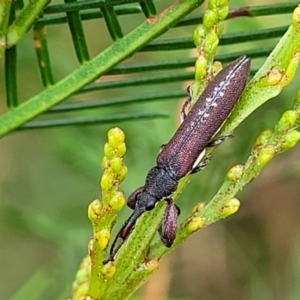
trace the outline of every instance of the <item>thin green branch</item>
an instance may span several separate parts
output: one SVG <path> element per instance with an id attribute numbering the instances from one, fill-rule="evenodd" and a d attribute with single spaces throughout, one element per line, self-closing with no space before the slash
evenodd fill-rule
<path id="1" fill-rule="evenodd" d="M 154 4 L 152 0 L 143 0 L 145 1 L 141 1 L 140 4 L 144 13 L 146 18 L 150 18 L 154 17 L 157 13 L 156 14 L 156 9 Z"/>
<path id="2" fill-rule="evenodd" d="M 11 109 L 17 107 L 18 103 L 17 81 L 17 48 L 18 47 L 14 46 L 9 49 L 6 50 L 5 55 L 5 69 L 6 89 L 7 105 L 9 109 Z"/>
<path id="3" fill-rule="evenodd" d="M 154 61 L 138 63 L 126 64 L 117 66 L 107 73 L 107 75 L 126 74 L 133 73 L 150 71 L 167 70 L 179 69 L 191 67 L 194 67 L 195 63 L 195 57 L 180 59 L 171 59 L 164 61 Z M 257 58 L 266 56 L 270 54 L 273 48 L 269 48 L 251 49 L 243 50 L 245 51 L 233 52 L 224 54 L 216 55 L 215 59 L 222 62 L 228 62 L 234 60 L 242 55 L 246 55 L 248 57 L 253 58 Z"/>
<path id="4" fill-rule="evenodd" d="M 2 115 L 0 119 L 0 137 L 19 127 L 36 116 L 48 110 L 53 106 L 58 104 L 69 96 L 100 76 L 104 74 L 113 67 L 136 52 L 140 48 L 156 37 L 163 33 L 168 28 L 194 9 L 204 1 L 201 0 L 185 0 L 178 2 L 168 9 L 156 19 L 150 21 L 146 21 L 122 39 L 114 43 L 100 54 L 86 64 L 81 66 L 71 74 L 53 86 L 23 103 L 14 110 Z"/>
<path id="5" fill-rule="evenodd" d="M 11 1 L 9 0 L 2 0 L 0 4 L 0 40 L 2 40 L 6 33 L 10 15 L 11 5 Z"/>
<path id="6" fill-rule="evenodd" d="M 9 49 L 5 49 L 5 75 L 7 106 L 10 110 L 11 109 L 15 108 L 18 104 L 18 99 L 17 78 L 17 48 L 18 47 L 14 46 Z M 13 5 L 9 13 L 9 23 L 10 25 L 13 21 L 15 17 L 15 9 Z"/>
<path id="7" fill-rule="evenodd" d="M 86 42 L 83 28 L 81 18 L 79 11 L 70 11 L 72 12 L 67 12 L 67 16 L 68 22 L 72 37 L 72 39 L 76 53 L 78 60 L 81 64 L 88 62 L 90 58 L 89 57 L 88 48 Z M 77 0 L 65 0 L 66 3 L 77 3 Z"/>
<path id="8" fill-rule="evenodd" d="M 105 107 L 111 107 L 115 106 L 126 105 L 134 103 L 139 103 L 151 101 L 171 100 L 175 100 L 179 98 L 186 97 L 188 92 L 180 90 L 179 91 L 163 92 L 153 93 L 145 95 L 143 94 L 135 96 L 122 97 L 116 98 L 106 99 L 93 101 L 69 103 L 56 106 L 47 112 L 50 113 L 66 112 L 70 111 L 83 110 L 94 108 Z"/>
<path id="9" fill-rule="evenodd" d="M 123 36 L 122 30 L 120 24 L 113 6 L 105 6 L 101 7 L 101 11 L 106 23 L 106 25 L 110 34 L 111 38 L 115 41 L 116 41 L 122 38 Z"/>
<path id="10" fill-rule="evenodd" d="M 44 87 L 48 88 L 54 84 L 54 80 L 53 78 L 50 60 L 48 48 L 46 28 L 43 26 L 35 26 L 33 31 L 34 35 L 34 44 L 37 56 L 39 69 L 40 69 L 42 79 Z"/>
<path id="11" fill-rule="evenodd" d="M 102 262 L 105 256 L 105 252 L 111 235 L 111 229 L 116 220 L 117 214 L 125 204 L 125 198 L 123 193 L 119 189 L 119 185 L 124 179 L 127 173 L 127 168 L 123 162 L 123 158 L 126 151 L 126 146 L 124 142 L 125 138 L 125 134 L 118 128 L 113 128 L 108 133 L 108 140 L 104 147 L 104 156 L 102 163 L 103 174 L 100 183 L 102 190 L 102 201 L 98 200 L 93 201 L 89 206 L 88 212 L 89 218 L 92 222 L 93 226 L 93 237 L 89 244 L 89 255 L 91 262 L 91 277 L 90 277 L 88 293 L 86 294 L 87 298 L 92 300 L 103 299 L 108 281 L 112 277 L 116 270 L 114 265 L 110 262 L 103 267 Z"/>
<path id="12" fill-rule="evenodd" d="M 230 9 L 229 13 L 226 19 L 227 20 L 238 17 L 243 17 L 247 16 L 249 17 L 268 16 L 272 16 L 278 14 L 282 14 L 291 13 L 295 8 L 298 4 L 298 2 L 291 2 L 289 3 L 282 3 L 269 5 L 255 6 L 236 8 Z M 187 17 L 174 26 L 176 27 L 187 26 L 191 25 L 195 25 L 199 24 L 203 22 L 203 15 L 198 16 L 193 16 Z"/>
<path id="13" fill-rule="evenodd" d="M 147 84 L 147 85 L 152 84 L 160 84 L 172 82 L 190 80 L 194 78 L 194 72 L 172 72 L 172 74 L 165 74 L 146 76 L 129 79 L 114 81 L 94 83 L 90 84 L 81 90 L 80 89 L 80 93 L 84 93 L 94 91 L 103 90 L 101 89 L 117 88 L 142 85 Z"/>
<path id="14" fill-rule="evenodd" d="M 284 26 L 280 27 L 256 31 L 248 31 L 244 33 L 225 34 L 221 36 L 219 45 L 232 45 L 238 43 L 253 41 L 263 40 L 265 39 L 281 37 L 286 31 L 288 27 Z M 194 47 L 194 42 L 192 38 L 182 38 L 178 39 L 173 39 L 154 41 L 150 43 L 146 46 L 141 49 L 142 52 L 147 51 L 161 51 L 172 50 L 189 49 Z"/>
<path id="15" fill-rule="evenodd" d="M 7 48 L 11 47 L 17 43 L 24 35 L 34 23 L 43 10 L 48 4 L 51 0 L 30 0 L 27 4 L 19 13 L 17 17 L 10 27 L 9 27 L 6 38 L 7 38 Z"/>
<path id="16" fill-rule="evenodd" d="M 153 273 L 154 269 L 146 265 L 149 247 L 152 240 L 161 222 L 166 204 L 162 202 L 157 205 L 153 212 L 145 213 L 141 216 L 135 225 L 133 230 L 127 240 L 119 250 L 115 258 L 115 263 L 117 271 L 113 278 L 108 284 L 107 299 L 114 299 L 119 298 L 123 299 L 129 296 L 119 288 L 125 280 L 126 285 L 133 287 L 135 289 L 148 277 Z M 194 42 L 198 49 L 204 51 L 198 54 L 200 55 L 206 55 L 206 58 L 212 60 L 217 49 L 220 33 L 219 21 L 224 19 L 226 17 L 228 10 L 228 2 L 212 1 L 208 5 L 206 12 L 205 24 L 198 26 L 194 33 Z M 209 35 L 215 39 L 205 39 L 205 34 Z M 201 35 L 202 39 L 197 37 L 201 36 L 197 34 L 200 30 L 203 35 Z M 196 77 L 197 79 L 198 66 L 196 62 Z"/>
<path id="17" fill-rule="evenodd" d="M 182 242 L 197 230 L 206 227 L 211 224 L 236 212 L 239 207 L 239 201 L 233 197 L 249 183 L 257 177 L 261 171 L 275 155 L 294 147 L 300 138 L 300 133 L 295 128 L 299 127 L 300 121 L 300 105 L 299 98 L 293 110 L 286 111 L 282 116 L 275 127 L 274 132 L 267 130 L 261 133 L 256 142 L 247 161 L 244 165 L 236 165 L 227 174 L 224 182 L 218 192 L 208 204 L 204 207 L 198 204 L 194 209 L 192 214 L 180 227 L 174 247 Z M 155 243 L 150 250 L 149 259 L 159 258 L 170 250 L 159 243 Z M 196 221 L 201 226 L 197 228 L 194 225 Z"/>
<path id="18" fill-rule="evenodd" d="M 51 5 L 47 7 L 44 11 L 45 14 L 51 14 L 68 12 L 75 11 L 80 11 L 90 9 L 103 7 L 107 5 L 107 1 L 103 0 L 85 0 L 84 2 L 80 2 L 63 4 Z M 139 2 L 136 0 L 110 0 L 108 4 L 114 6 L 118 5 L 122 5 L 127 4 Z"/>
<path id="19" fill-rule="evenodd" d="M 278 153 L 294 146 L 299 139 L 300 135 L 294 128 L 299 124 L 299 105 L 296 111 L 286 112 L 278 124 L 272 136 L 266 134 L 268 139 L 263 136 L 259 139 L 249 160 L 245 167 L 241 168 L 237 166 L 228 173 L 224 186 L 220 190 L 222 197 L 218 194 L 212 203 L 198 213 L 199 208 L 195 213 L 180 229 L 172 249 L 164 247 L 161 243 L 155 243 L 150 248 L 150 256 L 148 246 L 155 232 L 159 228 L 166 203 L 159 203 L 153 211 L 144 214 L 138 221 L 133 232 L 117 254 L 115 263 L 117 270 L 116 274 L 108 284 L 108 300 L 120 293 L 118 289 L 125 280 L 127 286 L 133 284 L 138 276 L 141 281 L 149 277 L 152 272 L 145 272 L 145 262 L 159 260 L 162 255 L 171 251 L 188 236 L 203 226 L 218 219 L 223 218 L 236 211 L 238 207 L 238 201 L 232 198 L 242 185 L 235 190 L 238 179 L 248 182 L 257 175 L 262 167 L 266 165 L 276 152 Z M 229 133 L 255 109 L 263 103 L 278 94 L 293 78 L 298 65 L 300 49 L 299 35 L 300 19 L 300 7 L 294 12 L 292 25 L 280 41 L 266 63 L 248 85 L 245 90 L 244 95 L 235 109 L 236 114 L 230 118 L 218 135 Z M 180 185 L 173 198 L 176 199 L 191 177 L 187 176 L 180 181 Z M 248 167 L 251 173 L 246 173 L 244 178 L 242 174 Z M 211 207 L 214 213 L 208 213 Z M 263 147 L 259 148 L 263 141 Z M 228 192 L 234 190 L 233 194 Z M 133 271 L 138 273 L 132 275 Z"/>
<path id="20" fill-rule="evenodd" d="M 147 119 L 162 118 L 166 118 L 170 115 L 166 112 L 147 112 L 145 113 L 141 112 L 138 113 L 128 113 L 108 115 L 92 117 L 81 117 L 61 119 L 44 120 L 36 121 L 29 122 L 19 128 L 20 130 L 27 129 L 37 129 L 58 127 L 74 125 L 81 125 L 114 124 L 117 122 L 122 122 L 136 120 Z"/>
<path id="21" fill-rule="evenodd" d="M 7 41 L 6 37 L 7 29 L 8 26 L 11 13 L 11 1 L 9 0 L 4 0 L 0 2 L 0 59 L 2 58 L 4 50 L 7 48 Z"/>
<path id="22" fill-rule="evenodd" d="M 193 67 L 195 62 L 195 58 L 191 57 L 193 58 L 177 59 L 173 59 L 162 61 L 150 61 L 135 63 L 119 65 L 117 66 L 107 73 L 107 75 L 113 75 L 126 74 L 144 72 L 153 71 L 164 70 L 183 69 L 181 68 Z"/>
<path id="23" fill-rule="evenodd" d="M 265 5 L 259 6 L 247 7 L 247 15 L 252 17 L 265 16 L 280 14 L 292 13 L 299 3 L 300 2 L 290 2 L 288 3 L 274 3 L 271 5 Z M 234 9 L 229 13 L 230 17 L 234 17 L 236 16 L 236 12 L 234 12 L 240 9 Z"/>
<path id="24" fill-rule="evenodd" d="M 81 90 L 80 89 L 79 93 L 83 93 L 100 90 L 107 89 L 126 87 L 133 86 L 145 85 L 156 84 L 162 84 L 166 83 L 188 81 L 194 79 L 194 72 L 180 72 L 175 72 L 163 74 L 158 74 L 149 76 L 145 76 L 137 78 L 114 81 L 94 83 L 90 84 Z M 252 74 L 253 72 L 256 70 L 252 70 Z"/>
<path id="25" fill-rule="evenodd" d="M 251 80 L 245 90 L 245 96 L 238 103 L 235 107 L 232 113 L 223 126 L 221 133 L 223 134 L 230 133 L 245 119 L 255 110 L 271 98 L 276 97 L 282 90 L 294 77 L 299 64 L 300 48 L 300 13 L 298 18 L 294 12 L 293 26 L 292 24 L 274 49 L 264 64 Z M 294 11 L 300 11 L 300 7 Z"/>
<path id="26" fill-rule="evenodd" d="M 67 22 L 67 17 L 63 15 L 53 15 L 55 16 L 49 15 L 45 15 L 47 16 L 40 17 L 37 21 L 36 25 L 52 25 L 63 24 Z M 141 13 L 142 10 L 141 10 L 140 6 L 132 6 L 130 7 L 117 7 L 115 8 L 115 12 L 118 16 L 125 15 L 137 14 Z M 80 11 L 81 20 L 90 20 L 94 19 L 103 18 L 101 11 L 96 10 L 98 11 L 87 12 L 83 11 Z"/>
<path id="27" fill-rule="evenodd" d="M 55 6 L 53 10 L 53 6 L 49 6 L 43 11 L 46 15 L 41 17 L 37 20 L 37 24 L 47 25 L 62 24 L 67 22 L 67 17 L 63 15 L 48 15 L 46 14 L 51 14 L 70 11 L 80 11 L 81 19 L 84 20 L 88 20 L 95 19 L 104 17 L 100 11 L 82 11 L 85 9 L 95 8 L 99 8 L 100 4 L 96 5 L 93 0 L 93 4 L 79 2 L 75 4 L 66 6 L 68 7 L 63 10 L 64 4 Z M 240 16 L 265 16 L 279 14 L 284 14 L 292 12 L 297 5 L 294 1 L 290 3 L 275 4 L 263 6 L 257 6 L 245 7 L 246 13 L 245 12 Z M 142 12 L 141 7 L 137 5 L 136 6 L 132 6 L 128 7 L 114 7 L 116 15 L 120 15 L 137 14 Z M 197 16 L 199 15 L 186 18 L 176 24 L 175 27 L 195 25 L 202 23 L 203 15 Z M 232 8 L 226 18 L 229 19 L 237 17 L 237 9 L 241 15 L 240 8 Z M 56 8 L 57 6 L 60 8 Z"/>
<path id="28" fill-rule="evenodd" d="M 295 9 L 293 16 L 292 24 L 284 35 L 280 40 L 268 58 L 265 63 L 255 75 L 245 89 L 242 98 L 235 107 L 233 111 L 216 136 L 222 136 L 232 133 L 237 126 L 244 120 L 255 110 L 267 101 L 278 95 L 286 85 L 288 85 L 294 76 L 299 64 L 300 52 L 300 12 L 300 7 Z M 190 175 L 181 180 L 181 186 L 184 187 L 190 179 Z M 209 148 L 207 152 L 207 155 L 211 154 L 215 149 Z M 177 192 L 181 194 L 182 188 L 179 188 Z"/>

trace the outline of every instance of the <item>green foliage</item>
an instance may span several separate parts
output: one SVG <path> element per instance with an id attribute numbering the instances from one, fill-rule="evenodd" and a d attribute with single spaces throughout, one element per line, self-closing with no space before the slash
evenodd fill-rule
<path id="1" fill-rule="evenodd" d="M 164 255 L 173 250 L 196 231 L 232 214 L 238 210 L 240 203 L 236 196 L 237 192 L 256 177 L 275 155 L 294 147 L 299 139 L 299 93 L 293 109 L 290 104 L 283 102 L 255 111 L 263 104 L 280 93 L 295 78 L 299 60 L 299 7 L 295 9 L 297 3 L 286 3 L 245 8 L 229 9 L 227 1 L 210 1 L 203 17 L 198 11 L 187 17 L 203 0 L 170 1 L 168 8 L 165 1 L 147 1 L 126 5 L 120 0 L 109 4 L 102 1 L 65 1 L 64 5 L 35 0 L 26 2 L 17 1 L 4 1 L 0 5 L 0 42 L 5 64 L 4 77 L 0 82 L 6 91 L 7 109 L 0 117 L 0 131 L 3 161 L 12 162 L 16 171 L 11 175 L 8 171 L 1 189 L 1 215 L 0 224 L 6 233 L 6 237 L 21 231 L 20 241 L 30 235 L 29 246 L 36 238 L 44 245 L 44 255 L 52 262 L 36 264 L 29 258 L 24 273 L 19 271 L 17 257 L 30 257 L 36 250 L 17 249 L 16 240 L 12 244 L 10 265 L 2 281 L 12 282 L 12 287 L 1 294 L 7 298 L 14 292 L 14 299 L 43 299 L 46 295 L 55 299 L 66 298 L 70 293 L 70 286 L 80 260 L 84 257 L 91 229 L 86 217 L 87 205 L 97 192 L 99 150 L 93 152 L 93 148 L 99 148 L 109 124 L 121 126 L 120 122 L 131 121 L 122 125 L 127 141 L 126 165 L 130 166 L 127 182 L 122 188 L 126 194 L 143 182 L 144 174 L 153 163 L 159 146 L 171 136 L 177 126 L 170 121 L 160 119 L 177 113 L 169 100 L 183 98 L 186 93 L 177 82 L 195 79 L 192 89 L 194 101 L 220 66 L 214 60 L 228 62 L 243 54 L 253 58 L 252 77 L 242 98 L 218 135 L 230 133 L 239 126 L 236 139 L 229 143 L 230 152 L 223 146 L 214 157 L 209 169 L 203 172 L 210 182 L 193 180 L 184 195 L 191 202 L 180 202 L 183 217 L 177 238 L 172 248 L 168 249 L 154 239 L 166 203 L 160 203 L 152 213 L 142 216 L 127 243 L 120 249 L 116 262 L 102 266 L 109 240 L 114 234 L 111 228 L 125 200 L 119 186 L 127 171 L 122 162 L 125 148 L 123 133 L 110 131 L 108 144 L 104 149 L 103 174 L 101 184 L 103 201 L 95 200 L 89 207 L 89 217 L 93 225 L 93 238 L 88 245 L 89 255 L 82 262 L 77 272 L 73 288 L 73 299 L 80 299 L 88 294 L 94 299 L 126 299 L 157 270 Z M 26 59 L 33 47 L 27 45 L 28 33 L 32 28 L 40 78 L 33 74 L 32 61 Z M 275 28 L 262 28 L 255 17 L 271 16 L 280 15 Z M 271 128 L 282 113 L 274 129 L 262 132 L 254 144 L 248 158 L 244 159 L 256 135 L 264 128 Z M 224 160 L 234 162 L 241 160 L 247 162 L 232 167 L 225 177 Z M 10 161 L 7 153 L 16 153 L 5 146 L 12 145 L 13 141 L 19 146 L 14 158 Z M 88 125 L 102 124 L 98 128 L 61 128 L 68 125 Z M 71 38 L 69 42 L 59 31 L 68 23 Z M 191 178 L 181 180 L 175 199 L 181 193 Z M 42 135 L 31 129 L 61 127 L 56 131 L 44 130 Z M 196 57 L 188 58 L 187 49 L 194 49 L 196 44 L 197 51 Z M 95 30 L 99 18 L 104 20 L 100 35 Z M 73 52 L 64 56 L 55 54 L 57 50 L 62 51 L 65 47 Z M 8 279 L 10 273 L 26 276 L 27 280 L 14 276 L 14 281 Z M 295 8 L 292 20 L 280 17 L 284 13 L 291 14 Z M 48 153 L 52 151 L 57 154 L 60 165 Z M 94 42 L 103 38 L 102 51 Z M 53 46 L 52 34 L 61 43 Z M 198 201 L 211 198 L 207 206 Z M 156 39 L 165 33 L 169 39 Z M 195 72 L 184 70 L 195 65 Z M 105 75 L 105 81 L 98 81 L 99 77 Z M 16 130 L 20 130 L 19 134 L 10 134 Z M 113 40 L 108 42 L 104 34 Z M 78 62 L 72 63 L 73 55 Z M 266 41 L 272 37 L 266 48 Z M 212 197 L 219 185 L 219 191 Z"/>

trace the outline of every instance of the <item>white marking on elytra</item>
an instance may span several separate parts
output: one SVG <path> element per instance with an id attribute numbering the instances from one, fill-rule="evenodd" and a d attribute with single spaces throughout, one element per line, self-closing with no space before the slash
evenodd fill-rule
<path id="1" fill-rule="evenodd" d="M 212 107 L 217 107 L 222 98 L 225 96 L 226 91 L 231 83 L 231 79 L 235 77 L 237 69 L 233 69 L 228 73 L 224 80 L 220 81 L 218 85 L 214 87 L 211 95 L 204 100 L 205 104 L 204 109 L 200 110 L 197 113 L 198 118 L 199 116 L 198 122 L 202 123 L 206 121 L 210 116 L 210 112 L 209 112 Z M 190 123 L 191 127 L 196 126 L 197 121 L 196 123 Z"/>
<path id="2" fill-rule="evenodd" d="M 211 99 L 213 98 L 209 97 L 207 99 L 206 97 L 206 102 L 209 102 L 213 100 Z"/>
<path id="3" fill-rule="evenodd" d="M 199 110 L 197 114 L 199 116 L 201 116 L 204 112 L 204 110 Z"/>

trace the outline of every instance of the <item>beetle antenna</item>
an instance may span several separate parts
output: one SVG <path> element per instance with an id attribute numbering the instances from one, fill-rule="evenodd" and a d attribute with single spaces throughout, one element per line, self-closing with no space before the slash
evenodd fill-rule
<path id="1" fill-rule="evenodd" d="M 114 261 L 114 258 L 120 248 L 124 243 L 134 228 L 137 220 L 145 211 L 145 209 L 141 209 L 140 207 L 136 206 L 135 210 L 133 212 L 130 217 L 126 220 L 122 227 L 116 236 L 110 248 L 109 256 L 105 261 L 104 259 L 103 264 L 105 264 L 109 262 L 110 261 Z M 120 237 L 122 240 L 120 244 L 116 247 L 117 242 Z"/>

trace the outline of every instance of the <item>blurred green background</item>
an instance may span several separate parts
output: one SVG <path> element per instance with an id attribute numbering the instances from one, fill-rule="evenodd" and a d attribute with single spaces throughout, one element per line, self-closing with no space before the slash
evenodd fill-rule
<path id="1" fill-rule="evenodd" d="M 74 116 L 146 111 L 167 111 L 171 118 L 125 122 L 102 126 L 77 126 L 15 132 L 0 140 L 0 299 L 65 299 L 70 296 L 72 282 L 79 264 L 87 252 L 87 244 L 93 231 L 87 216 L 87 208 L 90 202 L 101 195 L 99 185 L 101 173 L 100 165 L 107 131 L 114 126 L 118 126 L 126 133 L 127 153 L 124 160 L 130 172 L 121 187 L 127 197 L 136 187 L 143 184 L 146 173 L 154 164 L 160 146 L 168 141 L 179 124 L 179 111 L 183 102 L 173 101 L 160 101 L 74 113 Z M 153 299 L 300 299 L 300 217 L 300 146 L 292 150 L 275 158 L 257 179 L 237 196 L 243 202 L 238 213 L 227 219 L 199 232 L 163 260 L 160 270 L 132 299 Z M 254 113 L 235 131 L 235 138 L 227 141 L 215 153 L 212 161 L 204 171 L 195 176 L 178 201 L 182 213 L 179 220 L 184 220 L 196 203 L 209 200 L 216 192 L 229 168 L 245 161 L 257 136 L 262 130 L 271 129 L 284 111 L 292 107 L 294 95 L 299 87 L 300 72 L 278 98 L 272 100 Z M 58 81 L 78 67 L 68 26 L 64 24 L 48 27 L 48 41 L 55 80 Z M 20 99 L 25 100 L 44 89 L 40 78 L 31 32 L 18 45 L 18 78 Z M 98 100 L 128 95 L 143 95 L 158 89 L 171 90 L 178 87 L 179 83 L 151 85 L 100 91 L 73 96 L 68 101 Z M 251 19 L 237 19 L 226 22 L 226 33 L 289 25 L 291 14 Z M 92 58 L 112 43 L 103 20 L 84 21 L 84 28 Z M 190 50 L 136 53 L 127 63 L 196 56 Z M 275 45 L 278 39 L 270 39 L 266 41 L 239 44 L 221 47 L 219 54 Z M 145 20 L 143 15 L 119 17 L 125 34 Z M 169 30 L 161 39 L 193 36 L 194 25 Z M 3 70 L 0 76 L 0 113 L 6 112 Z M 266 1 L 231 1 L 230 7 L 270 4 Z M 114 233 L 129 214 L 129 208 L 123 208 Z M 174 1 L 154 1 L 159 11 Z M 253 67 L 259 67 L 263 60 L 253 60 Z M 192 14 L 199 14 L 204 8 L 200 8 Z M 186 82 L 182 89 L 188 87 Z"/>

